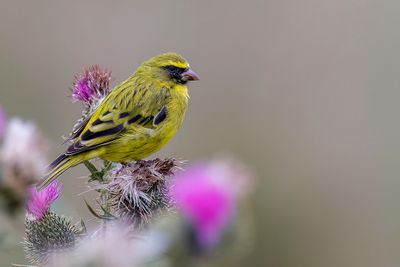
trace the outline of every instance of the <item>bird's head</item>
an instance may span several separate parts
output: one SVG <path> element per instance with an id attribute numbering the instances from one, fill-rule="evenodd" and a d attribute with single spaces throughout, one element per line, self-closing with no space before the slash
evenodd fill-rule
<path id="1" fill-rule="evenodd" d="M 143 74 L 162 83 L 172 85 L 181 84 L 179 85 L 185 84 L 189 81 L 194 81 L 199 79 L 198 75 L 191 69 L 188 62 L 181 56 L 175 53 L 166 53 L 154 57 L 144 62 L 138 70 Z"/>

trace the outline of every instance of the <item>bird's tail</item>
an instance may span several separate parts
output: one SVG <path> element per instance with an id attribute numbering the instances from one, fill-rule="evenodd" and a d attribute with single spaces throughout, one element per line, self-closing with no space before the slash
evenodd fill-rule
<path id="1" fill-rule="evenodd" d="M 39 191 L 45 188 L 46 187 L 52 182 L 60 175 L 69 168 L 74 166 L 80 163 L 80 162 L 79 158 L 68 156 L 64 154 L 62 154 L 54 160 L 48 167 L 49 171 L 49 172 L 42 180 L 38 182 L 37 186 L 36 186 Z"/>

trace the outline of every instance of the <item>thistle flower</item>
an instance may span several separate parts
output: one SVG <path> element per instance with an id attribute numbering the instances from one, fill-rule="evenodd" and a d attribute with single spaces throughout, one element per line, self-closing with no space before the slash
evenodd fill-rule
<path id="1" fill-rule="evenodd" d="M 10 189 L 21 198 L 24 199 L 28 186 L 36 181 L 40 177 L 42 176 L 47 164 L 47 145 L 45 140 L 33 123 L 29 122 L 25 122 L 17 118 L 13 118 L 8 123 L 4 137 L 3 144 L 0 151 L 1 158 L 4 164 L 2 186 Z"/>
<path id="2" fill-rule="evenodd" d="M 156 159 L 144 161 L 144 160 L 126 164 L 118 164 L 108 175 L 109 184 L 106 186 L 109 193 L 109 203 L 115 215 L 119 217 L 123 222 L 127 223 L 136 229 L 141 229 L 147 225 L 152 217 L 158 214 L 164 209 L 170 207 L 170 200 L 168 190 L 170 180 L 175 171 L 181 163 L 174 159 Z"/>
<path id="3" fill-rule="evenodd" d="M 45 265 L 60 253 L 72 250 L 78 243 L 82 236 L 83 230 L 72 224 L 70 219 L 60 216 L 55 213 L 49 211 L 40 219 L 36 219 L 29 214 L 26 216 L 25 225 L 26 228 L 25 233 L 26 235 L 23 244 L 27 258 L 32 264 Z"/>
<path id="4" fill-rule="evenodd" d="M 75 76 L 75 80 L 73 84 L 72 95 L 72 99 L 74 102 L 81 101 L 85 104 L 91 106 L 96 102 L 100 100 L 109 93 L 110 89 L 111 71 L 102 68 L 98 65 L 93 65 L 88 68 L 84 69 L 83 73 Z"/>
<path id="5" fill-rule="evenodd" d="M 81 118 L 77 121 L 73 127 L 72 131 L 66 139 L 66 141 L 72 140 L 71 136 L 74 136 L 76 132 L 80 130 L 80 128 L 86 121 L 104 98 L 104 97 L 108 95 L 110 91 L 111 71 L 100 67 L 99 65 L 94 65 L 84 69 L 82 74 L 75 75 L 75 79 L 73 83 L 72 93 L 71 98 L 73 102 L 81 101 L 84 105 Z"/>
<path id="6" fill-rule="evenodd" d="M 26 229 L 26 237 L 24 243 L 24 247 L 29 261 L 34 264 L 46 264 L 54 255 L 54 254 L 66 251 L 74 247 L 77 242 L 78 237 L 82 232 L 82 230 L 73 225 L 69 219 L 58 215 L 50 211 L 50 206 L 59 196 L 61 189 L 61 185 L 56 181 L 38 193 L 35 187 L 30 187 L 27 205 L 27 214 L 25 223 Z"/>
<path id="7" fill-rule="evenodd" d="M 246 187 L 242 181 L 247 179 L 241 173 L 234 172 L 237 168 L 229 163 L 224 161 L 217 161 L 198 164 L 191 167 L 177 177 L 171 188 L 171 195 L 175 203 L 191 226 L 194 236 L 195 245 L 202 249 L 212 248 L 218 243 L 221 237 L 233 220 L 236 212 L 236 203 L 237 199 Z"/>
<path id="8" fill-rule="evenodd" d="M 61 184 L 58 183 L 58 181 L 55 181 L 42 190 L 37 192 L 36 186 L 32 186 L 29 190 L 28 200 L 27 205 L 27 209 L 28 213 L 32 215 L 35 220 L 39 220 L 43 218 L 45 214 L 49 211 L 50 205 L 59 197 L 61 189 Z"/>

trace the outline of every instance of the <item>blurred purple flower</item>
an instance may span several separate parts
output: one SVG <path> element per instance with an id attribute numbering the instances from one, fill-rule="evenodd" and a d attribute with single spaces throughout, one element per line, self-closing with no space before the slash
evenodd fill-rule
<path id="1" fill-rule="evenodd" d="M 177 177 L 174 184 L 171 188 L 171 196 L 174 201 L 185 217 L 193 227 L 195 234 L 195 239 L 198 245 L 203 248 L 210 248 L 217 244 L 226 228 L 230 225 L 235 214 L 236 206 L 236 201 L 240 190 L 236 185 L 244 177 L 238 177 L 242 174 L 234 172 L 235 167 L 230 165 L 223 161 L 217 161 L 208 163 L 199 164 L 191 167 L 181 175 Z"/>
<path id="2" fill-rule="evenodd" d="M 5 113 L 2 107 L 0 105 L 0 137 L 2 136 L 5 130 L 6 122 L 6 118 Z"/>
<path id="3" fill-rule="evenodd" d="M 72 99 L 75 103 L 77 101 L 81 101 L 86 104 L 90 105 L 94 102 L 100 100 L 109 93 L 110 89 L 109 85 L 111 78 L 111 71 L 104 69 L 97 65 L 93 65 L 88 68 L 84 69 L 83 73 L 79 75 L 75 76 L 75 80 L 73 84 L 72 95 Z"/>
<path id="4" fill-rule="evenodd" d="M 59 197 L 62 187 L 60 183 L 56 180 L 44 189 L 40 191 L 37 191 L 36 187 L 32 186 L 29 190 L 28 200 L 27 205 L 27 210 L 30 214 L 34 216 L 36 220 L 42 219 L 49 209 L 51 204 Z"/>

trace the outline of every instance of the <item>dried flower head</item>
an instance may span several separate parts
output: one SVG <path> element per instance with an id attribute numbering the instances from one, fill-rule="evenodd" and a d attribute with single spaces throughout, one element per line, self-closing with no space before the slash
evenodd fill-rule
<path id="1" fill-rule="evenodd" d="M 73 84 L 72 95 L 72 99 L 74 102 L 81 101 L 85 104 L 91 106 L 96 102 L 100 100 L 110 92 L 111 71 L 102 68 L 98 65 L 93 65 L 88 68 L 84 69 L 82 74 L 75 76 L 75 80 Z"/>
<path id="2" fill-rule="evenodd" d="M 244 172 L 236 172 L 237 168 L 226 161 L 216 161 L 198 164 L 191 167 L 177 177 L 171 188 L 171 195 L 176 205 L 190 224 L 194 234 L 196 245 L 202 248 L 211 248 L 217 244 L 225 230 L 231 223 L 235 214 L 237 198 L 246 187 L 241 181 L 243 181 Z"/>
<path id="3" fill-rule="evenodd" d="M 108 178 L 111 182 L 106 186 L 110 196 L 109 202 L 115 215 L 119 217 L 122 221 L 127 223 L 136 229 L 140 229 L 147 225 L 151 218 L 170 205 L 170 200 L 168 190 L 170 179 L 174 172 L 181 163 L 174 159 L 155 159 L 144 161 L 144 160 L 126 164 L 120 164 L 108 174 Z"/>
<path id="4" fill-rule="evenodd" d="M 61 184 L 56 180 L 48 186 L 41 191 L 37 191 L 36 187 L 32 186 L 29 190 L 27 205 L 27 210 L 30 215 L 32 215 L 34 220 L 41 220 L 44 216 L 49 210 L 51 204 L 59 197 L 61 190 Z"/>
<path id="5" fill-rule="evenodd" d="M 71 220 L 48 211 L 40 220 L 33 218 L 30 213 L 26 217 L 25 225 L 26 229 L 25 233 L 26 235 L 23 245 L 28 259 L 32 264 L 36 264 L 41 266 L 45 265 L 59 254 L 71 250 L 75 247 L 82 236 L 83 230 L 71 223 Z"/>
<path id="6" fill-rule="evenodd" d="M 34 124 L 30 122 L 25 122 L 17 118 L 13 118 L 8 122 L 1 150 L 1 157 L 4 164 L 2 185 L 11 189 L 22 198 L 24 198 L 28 186 L 33 183 L 44 174 L 47 163 L 47 143 Z"/>

